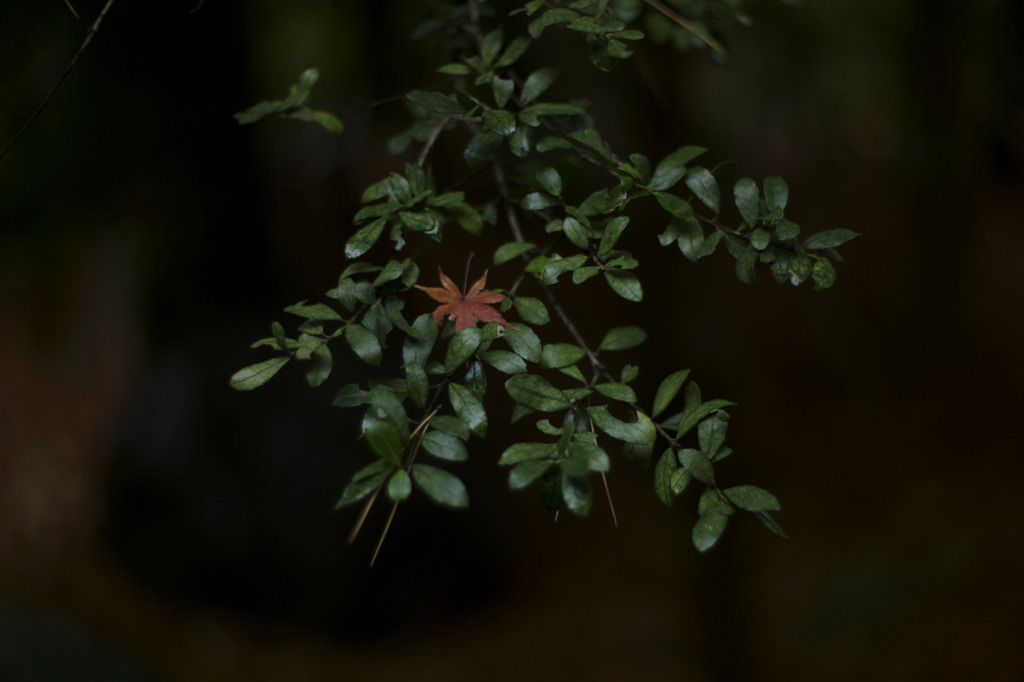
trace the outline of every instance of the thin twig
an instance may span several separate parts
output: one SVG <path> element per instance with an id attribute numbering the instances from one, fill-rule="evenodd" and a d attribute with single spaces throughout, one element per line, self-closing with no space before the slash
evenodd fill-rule
<path id="1" fill-rule="evenodd" d="M 423 167 L 432 149 L 444 128 L 450 119 L 446 117 L 440 120 L 425 143 L 417 159 L 417 166 Z"/>
<path id="2" fill-rule="evenodd" d="M 374 551 L 369 564 L 371 568 L 373 567 L 382 547 L 384 541 L 387 535 L 396 513 L 399 502 L 395 501 L 392 506 L 388 517 L 377 544 Z"/>
<path id="3" fill-rule="evenodd" d="M 78 14 L 74 8 L 71 4 L 69 0 L 64 0 L 65 3 L 71 13 L 72 13 L 76 20 L 80 18 Z"/>
<path id="4" fill-rule="evenodd" d="M 725 51 L 722 45 L 717 41 L 705 33 L 701 31 L 692 23 L 658 0 L 644 0 L 644 2 L 684 28 L 692 33 L 711 48 L 721 55 L 725 57 Z"/>
<path id="5" fill-rule="evenodd" d="M 68 65 L 47 94 L 43 101 L 30 118 L 0 153 L 1 160 L 7 152 L 22 136 L 40 115 L 64 80 L 74 68 L 80 56 L 92 40 L 106 14 L 112 5 L 114 0 L 108 0 L 94 22 L 87 30 L 86 37 Z"/>

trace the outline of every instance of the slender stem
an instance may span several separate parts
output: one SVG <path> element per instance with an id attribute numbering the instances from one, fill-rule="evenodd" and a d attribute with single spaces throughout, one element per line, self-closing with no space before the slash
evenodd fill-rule
<path id="1" fill-rule="evenodd" d="M 658 0 L 644 0 L 644 2 L 652 7 L 693 34 L 719 54 L 725 56 L 725 51 L 722 45 L 714 39 L 698 29 L 694 24 L 671 9 Z"/>
<path id="2" fill-rule="evenodd" d="M 440 120 L 425 143 L 417 159 L 417 166 L 423 167 L 432 149 L 444 128 L 450 119 L 446 117 Z"/>
<path id="3" fill-rule="evenodd" d="M 4 157 L 9 149 L 15 144 L 42 113 L 59 87 L 75 66 L 80 56 L 89 44 L 99 28 L 102 21 L 115 0 L 108 0 L 94 22 L 87 30 L 86 37 L 59 78 L 47 94 L 42 102 L 29 119 L 12 139 L 8 143 L 0 153 L 0 160 Z"/>
<path id="4" fill-rule="evenodd" d="M 388 517 L 372 556 L 368 566 L 373 567 L 382 547 L 384 541 L 387 535 L 396 513 L 399 502 L 394 502 L 389 513 Z"/>

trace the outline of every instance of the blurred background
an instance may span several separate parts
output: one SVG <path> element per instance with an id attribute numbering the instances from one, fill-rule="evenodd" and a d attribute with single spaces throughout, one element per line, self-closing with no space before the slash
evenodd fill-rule
<path id="1" fill-rule="evenodd" d="M 564 93 L 592 95 L 597 124 L 618 152 L 643 150 L 654 160 L 685 143 L 708 147 L 707 165 L 736 159 L 735 177 L 783 175 L 791 186 L 788 215 L 808 233 L 843 226 L 865 235 L 847 245 L 833 290 L 740 284 L 724 252 L 694 265 L 654 247 L 664 218 L 638 214 L 626 238 L 647 266 L 640 271 L 649 303 L 638 320 L 650 333 L 638 389 L 651 397 L 661 375 L 688 366 L 707 396 L 731 398 L 733 457 L 721 466 L 729 484 L 756 483 L 779 495 L 788 544 L 739 517 L 713 552 L 698 556 L 689 544 L 693 496 L 666 510 L 654 497 L 649 473 L 616 460 L 610 480 L 620 527 L 599 500 L 588 520 L 551 516 L 530 492 L 511 494 L 494 462 L 501 446 L 480 443 L 459 470 L 470 482 L 471 511 L 450 513 L 416 501 L 402 507 L 375 569 L 365 566 L 385 516 L 374 513 L 353 548 L 345 544 L 357 510 L 331 511 L 350 474 L 367 461 L 351 418 L 330 406 L 331 390 L 359 376 L 340 365 L 328 385 L 312 391 L 291 367 L 254 394 L 234 393 L 226 383 L 233 371 L 265 357 L 249 348 L 284 306 L 331 289 L 344 265 L 342 249 L 361 190 L 414 156 L 389 157 L 385 141 L 409 122 L 396 94 L 431 81 L 442 55 L 407 39 L 427 3 L 365 0 L 228 1 L 115 2 L 94 40 L 41 116 L 0 164 L 0 680 L 140 681 L 397 679 L 792 680 L 1024 679 L 1020 531 L 1024 510 L 1021 423 L 1024 172 L 1024 4 L 1010 0 L 871 0 L 756 4 L 753 28 L 726 27 L 729 63 L 650 45 L 607 77 L 586 63 L 584 48 L 558 52 Z M 80 21 L 54 0 L 0 5 L 0 145 L 16 135 L 76 52 L 103 1 L 74 0 Z M 261 99 L 276 99 L 310 65 L 322 70 L 312 105 L 344 114 L 344 135 L 283 119 L 241 128 L 230 115 Z M 439 170 L 457 169 L 458 144 L 438 148 Z M 531 59 L 555 59 L 539 43 Z M 492 416 L 494 438 L 511 436 Z"/>

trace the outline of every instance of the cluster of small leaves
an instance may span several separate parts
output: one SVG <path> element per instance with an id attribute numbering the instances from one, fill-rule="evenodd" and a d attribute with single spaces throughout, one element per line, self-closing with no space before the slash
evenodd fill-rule
<path id="1" fill-rule="evenodd" d="M 509 486 L 516 490 L 535 484 L 544 506 L 586 516 L 595 502 L 591 476 L 607 474 L 615 452 L 646 466 L 653 461 L 655 495 L 668 506 L 690 487 L 702 486 L 692 543 L 702 552 L 715 545 L 737 508 L 748 512 L 775 534 L 786 537 L 768 513 L 779 509 L 775 496 L 753 485 L 718 487 L 716 465 L 728 456 L 726 399 L 703 400 L 687 369 L 664 376 L 654 397 L 644 400 L 632 385 L 641 370 L 627 360 L 614 375 L 603 362 L 606 354 L 634 350 L 647 338 L 643 329 L 627 324 L 610 326 L 598 343 L 586 341 L 558 300 L 558 287 L 602 280 L 613 294 L 636 304 L 645 298 L 637 258 L 623 246 L 631 220 L 625 209 L 635 200 L 653 202 L 665 212 L 668 225 L 658 238 L 663 246 L 675 244 L 690 262 L 712 254 L 723 241 L 742 282 L 753 282 L 757 266 L 767 266 L 776 281 L 798 285 L 809 278 L 819 290 L 834 284 L 837 247 L 857 235 L 845 229 L 828 230 L 800 239 L 800 228 L 784 216 L 789 190 L 780 178 L 736 180 L 732 193 L 740 222 L 731 226 L 723 218 L 719 179 L 728 165 L 711 169 L 692 163 L 707 150 L 686 145 L 654 163 L 641 153 L 617 155 L 598 132 L 583 100 L 568 100 L 552 95 L 560 73 L 551 66 L 520 69 L 533 42 L 584 35 L 591 62 L 604 71 L 632 55 L 628 44 L 645 36 L 627 24 L 628 4 L 604 1 L 530 2 L 516 12 L 527 16 L 524 33 L 507 40 L 504 24 L 485 32 L 478 12 L 453 11 L 449 24 L 469 32 L 452 60 L 437 70 L 447 78 L 440 90 L 411 90 L 406 97 L 416 121 L 389 144 L 398 153 L 416 141 L 423 143 L 419 159 L 367 188 L 344 254 L 352 261 L 326 296 L 334 303 L 296 304 L 285 311 L 303 318 L 294 339 L 275 321 L 270 336 L 253 345 L 273 348 L 279 355 L 238 371 L 230 382 L 243 391 L 263 384 L 293 359 L 308 362 L 307 383 L 318 387 L 330 377 L 339 347 L 354 359 L 379 370 L 366 384 L 347 383 L 334 394 L 336 407 L 363 410 L 361 437 L 375 457 L 345 487 L 338 506 L 364 501 L 367 510 L 382 493 L 396 505 L 409 498 L 414 484 L 438 505 L 465 508 L 470 497 L 460 478 L 446 469 L 419 461 L 421 452 L 449 464 L 466 460 L 470 437 L 486 438 L 495 381 L 514 404 L 510 421 L 533 421 L 538 435 L 504 447 L 498 463 L 509 468 Z M 472 238 L 492 228 L 509 230 L 492 257 L 506 292 L 460 293 L 444 274 L 445 290 L 422 286 L 417 258 L 439 244 L 446 264 L 460 260 L 444 231 L 453 222 Z M 464 161 L 475 172 L 492 171 L 495 195 L 473 204 L 458 185 L 440 190 L 424 162 L 442 135 L 461 141 Z M 475 317 L 501 321 L 457 328 L 443 316 L 463 303 L 480 308 L 500 301 L 501 308 Z M 405 309 L 422 310 L 430 302 L 420 289 L 443 293 L 448 307 L 407 319 Z M 557 318 L 573 342 L 567 342 L 545 327 Z M 585 178 L 583 167 L 599 168 L 603 186 Z M 421 245 L 412 257 L 396 258 L 415 237 Z M 392 254 L 370 259 L 386 249 L 381 239 L 387 233 Z M 507 274 L 511 263 L 520 263 L 518 274 Z"/>
<path id="2" fill-rule="evenodd" d="M 343 122 L 333 113 L 323 110 L 315 110 L 307 105 L 313 87 L 319 79 L 319 69 L 311 68 L 302 73 L 298 82 L 290 87 L 288 97 L 282 100 L 270 100 L 259 103 L 242 112 L 237 113 L 233 116 L 241 125 L 252 124 L 268 116 L 277 116 L 305 121 L 315 122 L 328 131 L 341 134 L 344 130 Z"/>

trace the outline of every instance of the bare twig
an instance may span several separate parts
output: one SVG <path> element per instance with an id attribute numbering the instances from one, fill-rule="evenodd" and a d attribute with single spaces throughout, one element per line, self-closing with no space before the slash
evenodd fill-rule
<path id="1" fill-rule="evenodd" d="M 71 4 L 69 0 L 64 0 L 65 4 L 76 19 L 80 19 L 79 15 Z"/>
<path id="2" fill-rule="evenodd" d="M 417 159 L 417 166 L 423 167 L 432 149 L 444 128 L 450 119 L 446 117 L 440 120 L 425 143 Z"/>
<path id="3" fill-rule="evenodd" d="M 719 54 L 725 56 L 725 51 L 723 47 L 719 42 L 700 30 L 692 23 L 658 0 L 644 0 L 644 2 L 684 28 L 692 33 L 698 38 Z"/>
<path id="4" fill-rule="evenodd" d="M 114 1 L 108 0 L 94 22 L 87 30 L 86 37 L 68 65 L 47 94 L 40 105 L 29 119 L 12 139 L 8 143 L 0 153 L 1 160 L 7 152 L 22 136 L 40 115 L 64 80 L 74 68 L 80 56 L 89 44 Z"/>

